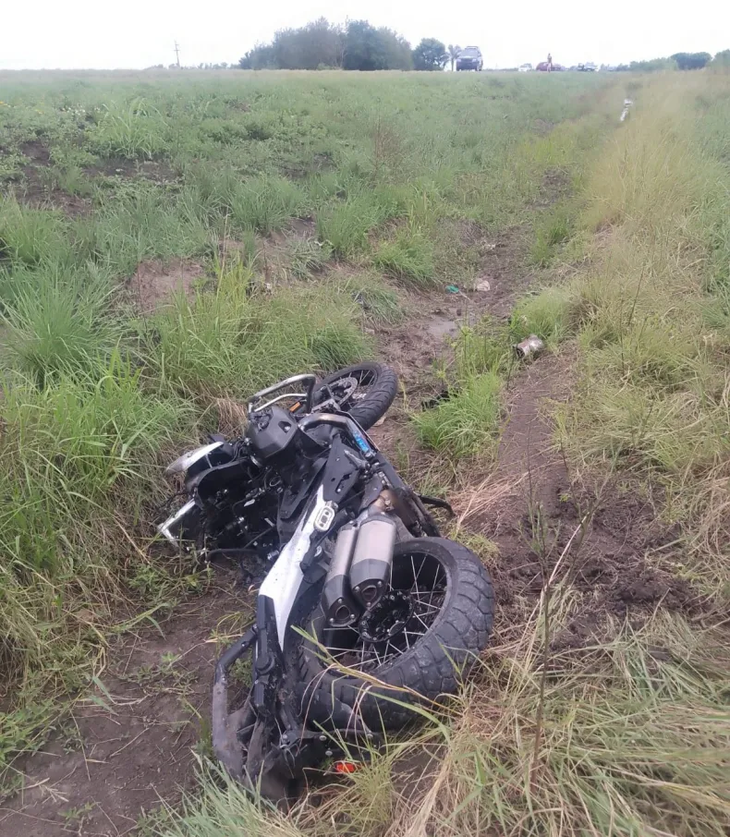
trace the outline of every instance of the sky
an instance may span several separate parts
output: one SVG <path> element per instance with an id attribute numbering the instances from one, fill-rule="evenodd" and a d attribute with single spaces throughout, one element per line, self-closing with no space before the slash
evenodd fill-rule
<path id="1" fill-rule="evenodd" d="M 298 26 L 323 15 L 333 22 L 364 18 L 377 26 L 387 26 L 406 36 L 414 46 L 422 37 L 435 37 L 447 44 L 480 45 L 487 67 L 513 67 L 525 62 L 535 64 L 551 53 L 554 61 L 567 65 L 588 61 L 613 64 L 668 55 L 680 51 L 705 51 L 713 53 L 730 47 L 730 4 L 725 0 L 696 0 L 690 3 L 673 0 L 613 0 L 609 3 L 592 0 L 509 0 L 497 4 L 480 0 L 286 0 L 209 0 L 203 3 L 184 0 L 125 0 L 117 3 L 96 0 L 37 0 L 33 3 L 5 0 L 0 27 L 0 69 L 49 68 L 138 68 L 174 62 L 174 42 L 179 42 L 181 64 L 194 66 L 201 62 L 235 62 L 256 43 L 270 40 L 277 29 Z"/>

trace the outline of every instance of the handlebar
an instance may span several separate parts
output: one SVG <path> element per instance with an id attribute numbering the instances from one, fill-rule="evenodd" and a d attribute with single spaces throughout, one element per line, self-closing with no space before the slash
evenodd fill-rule
<path id="1" fill-rule="evenodd" d="M 307 373 L 308 374 L 300 374 L 283 380 L 272 386 L 255 393 L 251 398 L 247 405 L 247 409 L 249 414 L 256 411 L 262 410 L 286 398 L 306 399 L 305 404 L 305 410 L 308 414 L 312 408 L 312 396 L 317 379 L 315 375 Z M 286 387 L 292 386 L 301 382 L 306 382 L 306 392 L 285 392 L 270 400 L 263 404 L 257 404 L 261 399 Z"/>

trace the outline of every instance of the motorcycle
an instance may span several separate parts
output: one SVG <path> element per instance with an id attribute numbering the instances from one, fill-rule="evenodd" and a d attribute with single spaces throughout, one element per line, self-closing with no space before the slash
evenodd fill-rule
<path id="1" fill-rule="evenodd" d="M 220 556 L 237 559 L 250 572 L 263 565 L 253 624 L 218 660 L 215 670 L 212 705 L 213 752 L 231 776 L 258 788 L 262 796 L 279 801 L 292 796 L 306 769 L 320 766 L 329 758 L 360 753 L 365 759 L 387 731 L 401 728 L 416 717 L 408 704 L 455 692 L 461 676 L 487 644 L 493 622 L 493 595 L 489 575 L 478 557 L 462 545 L 442 537 L 428 507 L 450 508 L 445 501 L 416 494 L 403 480 L 366 432 L 387 412 L 397 392 L 397 378 L 391 368 L 367 362 L 341 370 L 320 381 L 312 373 L 293 376 L 253 395 L 247 406 L 248 424 L 240 440 L 211 435 L 210 443 L 180 457 L 167 468 L 169 474 L 182 475 L 186 502 L 157 529 L 176 548 L 193 548 L 209 562 Z M 252 652 L 252 686 L 239 708 L 231 708 L 231 668 L 248 652 Z"/>

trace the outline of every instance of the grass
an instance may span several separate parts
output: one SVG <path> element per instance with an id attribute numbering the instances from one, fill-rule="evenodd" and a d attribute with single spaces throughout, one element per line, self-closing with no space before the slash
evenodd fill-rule
<path id="1" fill-rule="evenodd" d="M 267 234 L 282 227 L 288 220 L 302 210 L 304 201 L 300 190 L 293 182 L 281 177 L 263 177 L 252 179 L 241 185 L 231 199 L 231 220 L 240 230 L 253 229 L 263 234 Z"/>
<path id="2" fill-rule="evenodd" d="M 434 408 L 415 415 L 414 420 L 419 439 L 426 447 L 445 453 L 455 460 L 474 455 L 491 456 L 494 452 L 501 411 L 499 399 L 502 383 L 498 375 L 491 371 L 471 378 L 464 387 Z"/>
<path id="3" fill-rule="evenodd" d="M 571 309 L 573 298 L 569 289 L 562 287 L 553 287 L 536 294 L 525 297 L 517 303 L 511 316 L 509 326 L 510 334 L 514 342 L 518 342 L 533 334 L 552 344 L 556 344 L 569 335 L 571 323 Z"/>
<path id="4" fill-rule="evenodd" d="M 107 356 L 114 345 L 119 329 L 112 318 L 106 315 L 109 305 L 110 289 L 104 281 L 94 281 L 88 276 L 50 270 L 36 275 L 35 287 L 19 286 L 12 299 L 7 304 L 1 320 L 4 324 L 1 341 L 10 365 L 43 385 L 46 378 L 57 372 L 86 371 Z"/>
<path id="5" fill-rule="evenodd" d="M 564 206 L 559 206 L 551 210 L 547 217 L 541 220 L 536 229 L 535 238 L 530 254 L 532 263 L 541 267 L 547 267 L 553 262 L 558 246 L 564 244 L 571 238 L 573 231 L 573 219 L 568 208 Z"/>
<path id="6" fill-rule="evenodd" d="M 420 230 L 409 229 L 398 234 L 394 240 L 381 244 L 373 257 L 373 264 L 395 279 L 412 288 L 428 288 L 437 284 L 433 252 L 433 245 L 429 238 Z"/>
<path id="7" fill-rule="evenodd" d="M 707 520 L 704 515 L 718 514 L 712 501 L 715 477 L 728 455 L 726 427 L 728 333 L 722 329 L 723 295 L 726 282 L 719 264 L 728 261 L 728 241 L 715 231 L 722 228 L 728 211 L 727 188 L 730 181 L 725 160 L 708 153 L 719 125 L 714 120 L 704 121 L 695 109 L 700 96 L 718 94 L 727 80 L 711 78 L 702 83 L 688 80 L 666 87 L 655 81 L 644 93 L 647 110 L 621 133 L 613 149 L 601 161 L 589 182 L 585 223 L 594 227 L 612 223 L 611 237 L 595 256 L 593 266 L 572 287 L 584 368 L 581 396 L 565 414 L 562 429 L 566 443 L 583 461 L 617 455 L 632 470 L 662 481 L 669 496 L 672 512 L 690 526 L 724 527 L 723 519 Z M 722 547 L 713 560 L 724 560 Z"/>
<path id="8" fill-rule="evenodd" d="M 330 248 L 335 255 L 346 258 L 357 254 L 369 247 L 368 234 L 377 225 L 380 215 L 380 209 L 372 197 L 364 195 L 351 198 L 340 204 L 330 205 L 317 214 L 316 222 L 318 239 Z"/>
<path id="9" fill-rule="evenodd" d="M 361 307 L 364 319 L 368 322 L 386 325 L 394 325 L 402 321 L 405 316 L 405 303 L 398 291 L 387 284 L 376 275 L 371 275 L 363 273 L 345 279 L 341 286 L 344 291 L 350 295 L 357 305 Z"/>

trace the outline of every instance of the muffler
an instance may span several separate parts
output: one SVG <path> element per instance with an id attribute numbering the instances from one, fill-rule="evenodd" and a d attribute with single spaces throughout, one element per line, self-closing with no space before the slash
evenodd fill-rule
<path id="1" fill-rule="evenodd" d="M 359 616 L 361 610 L 360 606 L 353 601 L 350 590 L 349 570 L 359 530 L 351 524 L 342 528 L 337 537 L 333 558 L 327 573 L 321 599 L 321 603 L 328 626 L 333 627 L 347 627 L 355 622 Z"/>
<path id="2" fill-rule="evenodd" d="M 396 521 L 385 513 L 370 514 L 363 523 L 343 527 L 337 538 L 333 557 L 327 573 L 321 599 L 321 603 L 328 627 L 343 628 L 353 625 L 360 617 L 363 611 L 372 608 L 380 599 L 387 588 L 389 582 L 397 531 Z"/>
<path id="3" fill-rule="evenodd" d="M 380 600 L 389 582 L 397 530 L 395 520 L 384 514 L 374 514 L 360 525 L 350 568 L 349 577 L 352 594 L 358 603 L 367 609 L 371 608 Z"/>

